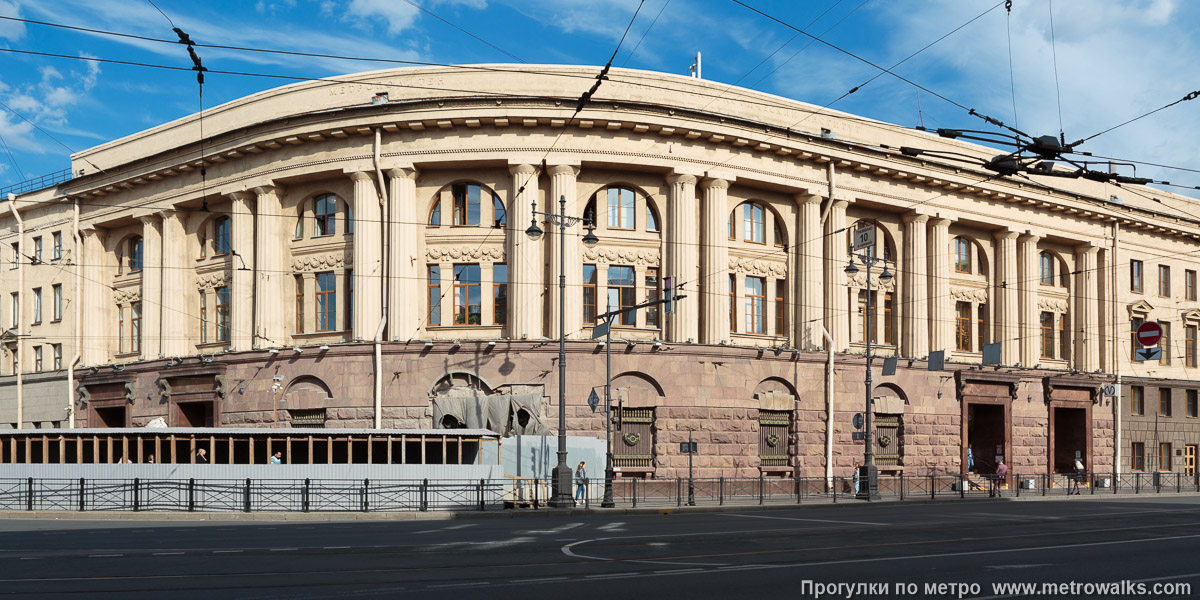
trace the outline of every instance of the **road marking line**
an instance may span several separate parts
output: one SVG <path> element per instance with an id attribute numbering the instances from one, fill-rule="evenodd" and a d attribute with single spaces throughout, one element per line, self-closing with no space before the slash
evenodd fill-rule
<path id="1" fill-rule="evenodd" d="M 349 549 L 352 547 L 350 546 L 326 546 L 322 548 L 328 550 L 337 549 Z"/>
<path id="2" fill-rule="evenodd" d="M 660 574 L 673 574 L 703 571 L 705 569 L 697 568 L 691 568 L 689 569 L 683 569 L 661 570 L 657 570 L 653 573 Z"/>
<path id="3" fill-rule="evenodd" d="M 1062 518 L 1058 516 L 1019 515 L 1009 515 L 998 513 L 969 513 L 967 514 L 995 518 L 1007 519 L 1030 520 L 1039 520 L 1043 519 L 1052 520 L 1058 520 Z M 1073 515 L 1074 517 L 1079 515 Z"/>
<path id="4" fill-rule="evenodd" d="M 18 560 L 39 560 L 43 558 L 44 557 L 22 557 Z"/>
<path id="5" fill-rule="evenodd" d="M 553 534 L 560 534 L 567 531 L 584 525 L 584 523 L 578 522 L 576 523 L 568 523 L 552 529 L 544 530 L 530 530 L 521 532 L 521 533 L 533 535 L 546 534 L 548 535 Z"/>
<path id="6" fill-rule="evenodd" d="M 178 555 L 182 555 L 185 553 L 183 552 L 161 552 L 157 553 L 152 553 L 153 556 L 159 556 Z"/>
<path id="7" fill-rule="evenodd" d="M 279 551 L 296 551 L 299 549 L 298 548 L 291 548 L 274 548 L 268 550 L 272 552 Z"/>
<path id="8" fill-rule="evenodd" d="M 96 554 L 94 555 L 88 555 L 89 558 L 110 557 L 122 557 L 125 555 L 121 554 Z"/>
<path id="9" fill-rule="evenodd" d="M 1034 568 L 1047 566 L 1051 566 L 1055 563 L 1039 563 L 1035 564 L 1024 564 L 1002 565 L 985 565 L 985 568 L 995 570 L 1004 570 L 1021 569 Z"/>
<path id="10" fill-rule="evenodd" d="M 459 525 L 449 526 L 444 529 L 448 530 L 454 530 L 477 526 L 477 524 L 461 524 Z"/>
<path id="11" fill-rule="evenodd" d="M 430 585 L 426 588 L 445 588 L 468 587 L 475 587 L 479 586 L 490 585 L 490 582 L 472 582 L 468 583 L 460 583 L 444 584 Z"/>
<path id="12" fill-rule="evenodd" d="M 555 577 L 532 578 L 520 579 L 516 579 L 510 580 L 510 583 L 518 584 L 529 583 L 542 583 L 568 580 L 568 577 L 562 576 Z"/>
<path id="13" fill-rule="evenodd" d="M 625 562 L 632 562 L 648 564 L 677 565 L 681 565 L 711 567 L 717 567 L 722 566 L 722 563 L 711 563 L 691 562 L 655 560 L 626 559 Z"/>
<path id="14" fill-rule="evenodd" d="M 214 550 L 213 553 L 241 553 L 244 551 L 242 550 Z"/>
<path id="15" fill-rule="evenodd" d="M 621 578 L 635 577 L 641 575 L 641 573 L 635 572 L 621 572 L 623 573 L 600 574 L 586 575 L 584 579 L 598 579 Z"/>
<path id="16" fill-rule="evenodd" d="M 843 524 L 869 525 L 874 526 L 887 526 L 890 524 L 883 523 L 837 520 L 813 519 L 786 517 L 759 515 L 754 515 L 735 513 L 726 513 L 726 516 L 780 520 L 830 523 Z"/>

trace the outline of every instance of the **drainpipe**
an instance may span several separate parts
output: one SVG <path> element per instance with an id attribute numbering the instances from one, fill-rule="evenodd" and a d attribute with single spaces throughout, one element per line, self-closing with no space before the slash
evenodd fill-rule
<path id="1" fill-rule="evenodd" d="M 834 360 L 833 340 L 828 330 L 822 325 L 821 331 L 826 343 L 827 358 L 825 379 L 826 421 L 825 456 L 825 474 L 827 489 L 833 490 L 833 467 L 832 463 L 833 435 L 833 406 Z"/>
<path id="2" fill-rule="evenodd" d="M 373 338 L 374 352 L 374 429 L 382 429 L 382 348 L 381 343 L 387 322 L 388 306 L 388 262 L 389 212 L 388 190 L 381 170 L 380 163 L 381 132 L 379 128 L 375 128 L 373 159 L 380 192 L 379 197 L 382 207 L 382 217 L 381 272 L 382 308 L 377 330 Z"/>
<path id="3" fill-rule="evenodd" d="M 1117 301 L 1111 301 L 1111 312 L 1113 339 L 1111 356 L 1113 356 L 1113 367 L 1115 374 L 1115 384 L 1117 388 L 1117 395 L 1113 403 L 1114 423 L 1114 440 L 1113 471 L 1115 475 L 1121 474 L 1122 437 L 1121 382 L 1122 384 L 1121 363 L 1118 351 L 1120 347 L 1121 339 L 1117 334 Z M 1113 222 L 1113 258 L 1110 262 L 1110 275 L 1114 296 L 1117 290 L 1116 269 L 1118 262 L 1120 222 Z M 1112 485 L 1118 485 L 1115 480 Z"/>
<path id="4" fill-rule="evenodd" d="M 22 362 L 25 358 L 23 348 L 23 342 L 24 338 L 22 334 L 23 317 L 24 264 L 20 252 L 24 247 L 24 223 L 17 210 L 16 197 L 13 193 L 8 193 L 9 207 L 18 225 L 18 252 L 14 253 L 14 259 L 17 263 L 18 277 L 17 304 L 15 318 L 15 327 L 17 342 L 17 357 L 14 361 L 14 368 L 16 380 L 16 429 L 22 429 L 24 420 L 23 411 L 23 391 Z"/>
<path id="5" fill-rule="evenodd" d="M 81 311 L 82 305 L 80 301 L 83 295 L 82 290 L 81 257 L 82 239 L 79 227 L 80 205 L 80 200 L 76 197 L 73 208 L 73 243 L 72 258 L 75 265 L 74 290 L 74 302 L 74 353 L 68 365 L 68 381 L 67 400 L 68 428 L 73 429 L 75 425 L 75 414 L 74 397 L 75 392 L 74 371 L 81 359 Z"/>

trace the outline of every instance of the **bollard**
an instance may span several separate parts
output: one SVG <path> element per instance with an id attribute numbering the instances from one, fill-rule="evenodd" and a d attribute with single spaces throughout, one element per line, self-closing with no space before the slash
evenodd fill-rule
<path id="1" fill-rule="evenodd" d="M 679 477 L 677 477 L 677 486 L 676 490 L 677 502 L 677 506 L 682 506 L 682 485 L 681 487 L 682 479 Z"/>
<path id="2" fill-rule="evenodd" d="M 1016 497 L 1020 497 L 1023 479 L 1019 475 L 1013 474 L 1012 479 L 1014 482 L 1016 489 Z"/>
<path id="3" fill-rule="evenodd" d="M 251 513 L 251 479 L 247 478 L 245 481 L 244 492 L 244 512 Z"/>
<path id="4" fill-rule="evenodd" d="M 302 490 L 301 502 L 302 504 L 302 512 L 308 513 L 310 509 L 310 494 L 311 482 L 309 478 L 304 479 L 304 486 Z"/>
<path id="5" fill-rule="evenodd" d="M 834 504 L 836 504 L 838 500 L 839 490 L 841 489 L 840 486 L 841 485 L 839 481 L 841 479 L 835 477 L 833 481 L 833 486 L 831 490 Z"/>
<path id="6" fill-rule="evenodd" d="M 759 483 L 759 505 L 764 505 L 764 479 L 762 474 L 760 472 Z"/>
<path id="7" fill-rule="evenodd" d="M 34 489 L 33 478 L 29 477 L 27 480 L 27 511 L 32 511 L 34 502 L 33 499 Z"/>
<path id="8" fill-rule="evenodd" d="M 930 482 L 929 480 L 929 485 L 931 492 L 931 500 L 936 500 L 936 495 L 935 478 L 934 474 L 929 476 Z"/>
<path id="9" fill-rule="evenodd" d="M 478 495 L 479 507 L 480 511 L 485 511 L 484 492 L 484 480 L 480 478 L 478 486 Z"/>
<path id="10" fill-rule="evenodd" d="M 424 512 L 428 511 L 428 496 L 427 492 L 428 488 L 428 479 L 423 479 L 420 490 L 420 511 Z"/>
<path id="11" fill-rule="evenodd" d="M 1180 473 L 1176 473 L 1177 484 L 1176 487 L 1176 492 L 1179 493 L 1181 492 L 1181 485 L 1182 479 L 1181 481 L 1182 474 Z"/>
<path id="12" fill-rule="evenodd" d="M 78 510 L 82 513 L 85 509 L 85 479 L 80 477 L 79 481 Z"/>
<path id="13" fill-rule="evenodd" d="M 135 478 L 133 481 L 133 509 L 136 513 L 140 510 L 140 478 Z"/>
<path id="14" fill-rule="evenodd" d="M 1041 479 L 1042 477 L 1041 493 L 1042 497 L 1046 495 L 1047 487 L 1048 489 L 1049 478 L 1048 474 L 1042 474 Z"/>
<path id="15" fill-rule="evenodd" d="M 966 490 L 966 483 L 967 479 L 965 474 L 959 474 L 959 481 L 960 499 L 964 499 Z"/>
<path id="16" fill-rule="evenodd" d="M 637 503 L 638 493 L 637 489 L 638 485 L 638 478 L 636 477 L 631 480 L 632 482 L 632 492 L 633 496 L 632 501 L 632 507 L 635 508 L 637 507 Z"/>
<path id="17" fill-rule="evenodd" d="M 362 512 L 369 512 L 369 478 L 366 478 L 363 485 L 362 492 L 361 508 Z"/>
<path id="18" fill-rule="evenodd" d="M 195 501 L 194 497 L 195 485 L 195 479 L 189 479 L 187 487 L 187 510 L 192 513 L 195 509 Z"/>
<path id="19" fill-rule="evenodd" d="M 724 503 L 725 478 L 723 476 L 719 478 L 719 505 L 723 505 Z"/>
<path id="20" fill-rule="evenodd" d="M 900 495 L 900 500 L 905 500 L 904 474 L 902 470 L 899 475 Z"/>
<path id="21" fill-rule="evenodd" d="M 1094 473 L 1091 478 L 1090 493 L 1090 495 L 1094 495 L 1097 482 L 1096 478 Z"/>
<path id="22" fill-rule="evenodd" d="M 538 494 L 540 486 L 540 482 L 536 477 L 533 481 L 533 507 L 536 511 L 539 507 L 539 498 Z"/>
<path id="23" fill-rule="evenodd" d="M 797 504 L 801 504 L 802 495 L 801 484 L 801 479 L 794 476 L 795 491 Z"/>

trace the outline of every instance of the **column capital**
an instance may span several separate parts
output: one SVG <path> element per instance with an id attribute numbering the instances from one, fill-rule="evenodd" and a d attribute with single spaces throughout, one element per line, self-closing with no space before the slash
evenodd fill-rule
<path id="1" fill-rule="evenodd" d="M 715 189 L 728 189 L 729 185 L 729 181 L 721 178 L 706 178 L 701 181 L 700 186 L 702 190 Z"/>
<path id="2" fill-rule="evenodd" d="M 253 200 L 256 196 L 249 191 L 232 191 L 225 194 L 235 201 L 246 202 Z"/>
<path id="3" fill-rule="evenodd" d="M 909 212 L 903 215 L 903 221 L 907 224 L 911 223 L 924 224 L 928 222 L 932 218 L 928 215 L 917 212 Z"/>
<path id="4" fill-rule="evenodd" d="M 939 228 L 948 228 L 949 225 L 954 222 L 955 219 L 949 217 L 941 216 L 930 217 L 929 223 L 932 227 Z"/>
<path id="5" fill-rule="evenodd" d="M 160 223 L 162 219 L 162 216 L 159 211 L 153 211 L 147 213 L 135 214 L 134 218 L 145 224 L 152 224 Z"/>
<path id="6" fill-rule="evenodd" d="M 1026 232 L 1028 233 L 1022 234 L 1018 237 L 1018 241 L 1022 244 L 1031 244 L 1036 245 L 1042 238 L 1042 236 L 1035 234 Z"/>
<path id="7" fill-rule="evenodd" d="M 533 164 L 510 164 L 509 167 L 510 174 L 516 175 L 517 174 L 534 174 L 537 170 Z"/>
<path id="8" fill-rule="evenodd" d="M 695 175 L 684 173 L 679 173 L 675 172 L 667 175 L 666 180 L 671 186 L 680 183 L 686 185 L 694 185 L 698 179 Z"/>
<path id="9" fill-rule="evenodd" d="M 830 204 L 830 208 L 844 209 L 850 205 L 854 201 L 850 199 L 840 198 L 834 198 Z"/>
<path id="10" fill-rule="evenodd" d="M 794 193 L 794 199 L 796 203 L 800 205 L 811 204 L 818 204 L 823 201 L 823 197 L 817 194 L 807 191 Z"/>
<path id="11" fill-rule="evenodd" d="M 385 171 L 385 173 L 389 178 L 398 179 L 417 179 L 419 172 L 415 167 L 411 166 L 405 167 L 394 167 Z"/>
<path id="12" fill-rule="evenodd" d="M 1007 229 L 1001 229 L 993 232 L 993 237 L 998 241 L 1010 240 L 1014 240 L 1019 236 L 1018 232 L 1005 228 Z"/>
<path id="13" fill-rule="evenodd" d="M 1075 254 L 1080 255 L 1095 254 L 1102 248 L 1093 242 L 1084 242 L 1074 247 Z"/>
<path id="14" fill-rule="evenodd" d="M 580 171 L 580 167 L 576 165 L 564 164 L 560 164 L 556 165 L 548 165 L 548 172 L 551 176 L 563 174 L 569 174 L 572 176 L 577 177 Z"/>
<path id="15" fill-rule="evenodd" d="M 250 189 L 258 196 L 268 195 L 274 193 L 282 193 L 282 187 L 274 184 L 263 184 Z"/>
<path id="16" fill-rule="evenodd" d="M 347 173 L 351 180 L 355 182 L 366 180 L 370 181 L 371 175 L 368 171 L 352 171 Z"/>

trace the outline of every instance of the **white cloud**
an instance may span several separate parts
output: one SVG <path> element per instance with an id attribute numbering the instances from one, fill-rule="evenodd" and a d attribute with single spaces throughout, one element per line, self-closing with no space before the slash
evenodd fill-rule
<path id="1" fill-rule="evenodd" d="M 18 40 L 25 36 L 25 24 L 16 21 L 0 20 L 0 39 Z M 14 2 L 9 0 L 0 0 L 0 15 L 12 17 L 21 17 L 20 12 L 20 6 Z"/>
<path id="2" fill-rule="evenodd" d="M 394 36 L 408 28 L 420 13 L 417 8 L 401 0 L 352 0 L 346 8 L 346 15 L 351 21 L 368 28 L 372 21 L 377 18 L 381 19 L 386 22 L 388 33 Z"/>

